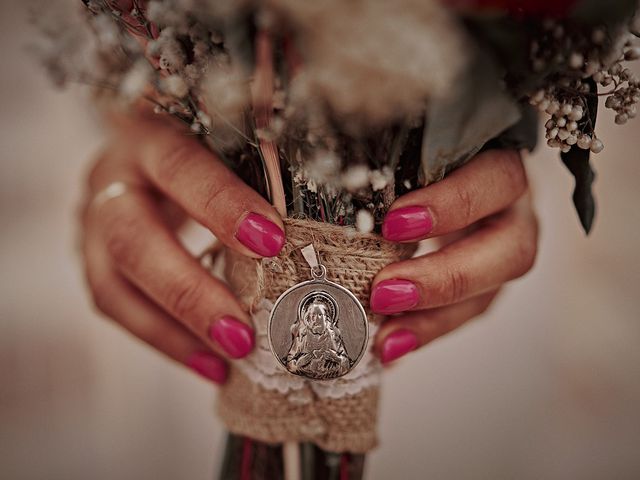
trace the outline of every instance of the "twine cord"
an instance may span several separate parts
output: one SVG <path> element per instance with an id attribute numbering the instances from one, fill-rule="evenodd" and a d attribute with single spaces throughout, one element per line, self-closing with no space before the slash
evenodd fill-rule
<path id="1" fill-rule="evenodd" d="M 309 441 L 328 451 L 362 453 L 371 450 L 377 443 L 376 425 L 377 421 L 378 387 L 370 387 L 351 395 L 345 395 L 338 398 L 327 398 L 316 396 L 310 387 L 304 387 L 293 394 L 285 394 L 256 385 L 238 368 L 232 366 L 227 383 L 221 387 L 218 402 L 218 411 L 221 418 L 231 432 L 269 443 L 282 443 L 296 441 Z M 286 290 L 297 283 L 310 279 L 309 266 L 300 249 L 310 244 L 321 257 L 327 272 L 327 280 L 337 283 L 350 290 L 362 302 L 370 322 L 380 322 L 380 317 L 371 313 L 368 307 L 370 284 L 377 272 L 390 263 L 410 257 L 415 252 L 415 245 L 389 243 L 376 234 L 361 234 L 342 227 L 309 220 L 288 218 L 284 220 L 287 242 L 278 256 L 272 259 L 260 260 L 245 257 L 227 249 L 225 253 L 225 277 L 231 288 L 250 311 L 263 299 L 274 301 Z M 309 400 L 304 402 L 296 401 L 302 394 Z"/>

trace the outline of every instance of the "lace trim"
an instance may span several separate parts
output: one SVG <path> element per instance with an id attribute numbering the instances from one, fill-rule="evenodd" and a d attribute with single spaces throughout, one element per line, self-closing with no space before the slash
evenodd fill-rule
<path id="1" fill-rule="evenodd" d="M 290 374 L 277 361 L 270 350 L 267 333 L 268 321 L 273 304 L 270 300 L 262 299 L 253 312 L 252 317 L 256 333 L 256 347 L 253 352 L 242 360 L 234 362 L 251 381 L 269 390 L 275 390 L 282 394 L 287 394 L 290 402 L 303 404 L 311 401 L 309 397 L 309 389 L 319 397 L 324 398 L 340 398 L 345 396 L 357 394 L 365 389 L 379 385 L 382 368 L 379 362 L 369 349 L 365 353 L 359 364 L 345 376 L 334 380 L 318 382 L 309 380 Z M 378 327 L 370 322 L 369 333 L 372 339 Z"/>

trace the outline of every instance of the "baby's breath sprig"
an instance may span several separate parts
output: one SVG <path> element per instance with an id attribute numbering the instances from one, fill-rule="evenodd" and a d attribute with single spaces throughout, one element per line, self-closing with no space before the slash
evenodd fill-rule
<path id="1" fill-rule="evenodd" d="M 613 34 L 601 25 L 586 33 L 580 28 L 553 20 L 542 22 L 540 34 L 531 41 L 530 50 L 531 69 L 535 72 L 546 74 L 543 81 L 546 85 L 530 96 L 530 103 L 549 117 L 545 124 L 547 144 L 566 154 L 573 146 L 599 154 L 604 148 L 604 144 L 596 135 L 589 108 L 589 96 L 606 96 L 605 106 L 616 111 L 615 123 L 623 124 L 637 115 L 636 105 L 640 100 L 640 82 L 622 63 L 640 58 L 640 47 L 633 45 L 633 36 L 629 31 Z M 600 93 L 596 92 L 598 84 L 603 87 L 613 87 L 608 91 Z"/>

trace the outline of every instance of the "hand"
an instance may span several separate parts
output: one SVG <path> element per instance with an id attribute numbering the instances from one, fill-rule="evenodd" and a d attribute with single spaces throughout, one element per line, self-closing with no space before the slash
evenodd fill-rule
<path id="1" fill-rule="evenodd" d="M 370 302 L 372 311 L 383 314 L 400 314 L 388 319 L 378 331 L 375 347 L 383 363 L 387 363 L 455 329 L 487 309 L 503 284 L 524 274 L 532 268 L 537 252 L 537 223 L 523 165 L 519 154 L 513 151 L 485 151 L 439 182 L 403 196 L 393 204 L 383 223 L 383 235 L 387 240 L 403 242 L 454 234 L 459 238 L 435 252 L 389 265 L 378 273 L 373 282 Z"/>
<path id="2" fill-rule="evenodd" d="M 226 377 L 226 359 L 244 357 L 254 347 L 254 334 L 247 314 L 227 287 L 204 270 L 177 240 L 167 214 L 167 205 L 177 206 L 210 230 L 227 246 L 252 257 L 277 255 L 284 242 L 283 223 L 269 203 L 226 168 L 221 161 L 194 138 L 177 129 L 172 122 L 142 115 L 133 119 L 116 119 L 114 134 L 106 150 L 96 162 L 89 176 L 89 190 L 82 217 L 83 249 L 86 275 L 96 307 L 135 335 L 172 358 L 220 384 Z M 127 187 L 116 196 L 104 196 L 105 189 L 116 182 Z"/>

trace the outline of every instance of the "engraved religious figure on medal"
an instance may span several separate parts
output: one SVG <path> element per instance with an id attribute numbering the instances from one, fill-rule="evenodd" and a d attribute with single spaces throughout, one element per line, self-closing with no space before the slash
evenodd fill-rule
<path id="1" fill-rule="evenodd" d="M 311 279 L 294 285 L 281 294 L 275 302 L 270 313 L 268 328 L 269 345 L 276 359 L 289 373 L 313 380 L 330 380 L 342 377 L 354 369 L 364 354 L 368 343 L 368 324 L 366 312 L 356 296 L 346 288 L 326 278 L 327 270 L 325 266 L 317 262 L 313 245 L 301 249 L 310 267 Z"/>
<path id="2" fill-rule="evenodd" d="M 282 359 L 286 367 L 291 373 L 319 379 L 326 379 L 340 377 L 349 371 L 353 363 L 347 354 L 338 324 L 338 306 L 335 300 L 325 292 L 313 291 L 301 299 L 297 312 L 297 319 L 291 326 L 292 343 L 286 357 Z"/>

